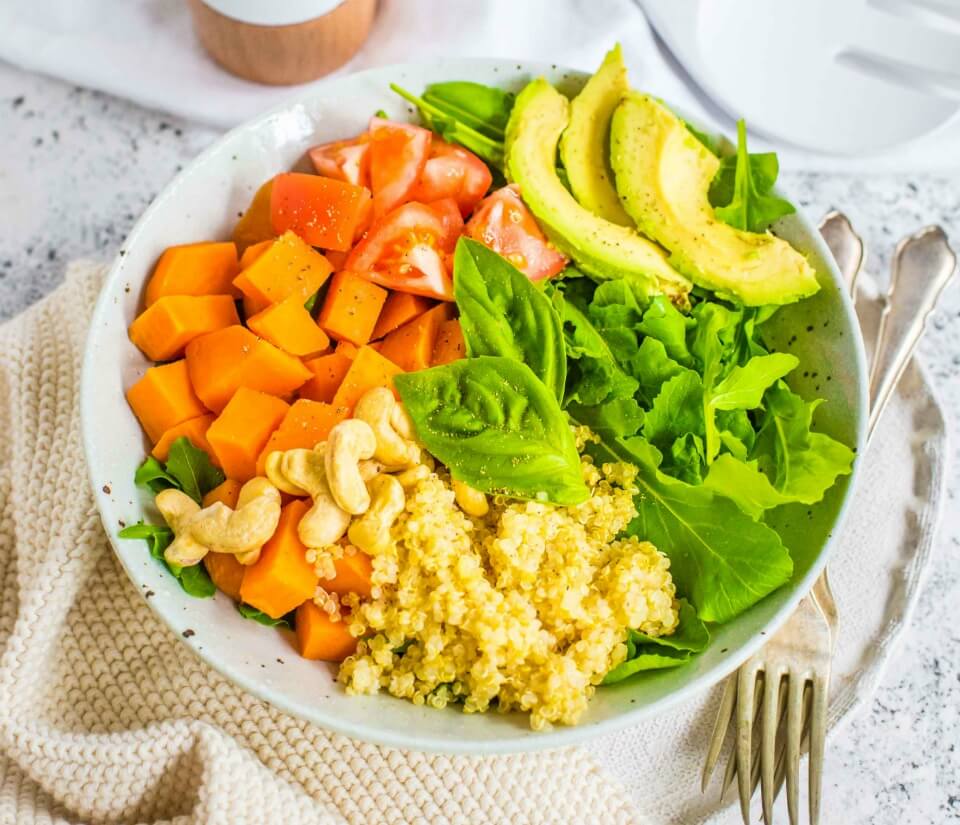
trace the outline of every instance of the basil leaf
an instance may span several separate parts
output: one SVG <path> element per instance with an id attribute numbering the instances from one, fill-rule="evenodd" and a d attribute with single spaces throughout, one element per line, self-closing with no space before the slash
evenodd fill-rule
<path id="1" fill-rule="evenodd" d="M 238 612 L 245 618 L 256 622 L 262 625 L 270 627 L 285 627 L 289 629 L 293 629 L 293 612 L 287 614 L 277 619 L 273 618 L 259 609 L 240 601 L 237 605 Z"/>
<path id="2" fill-rule="evenodd" d="M 216 588 L 202 563 L 189 566 L 182 567 L 177 575 L 180 585 L 188 595 L 197 598 L 210 598 L 215 594 Z"/>
<path id="3" fill-rule="evenodd" d="M 171 488 L 181 489 L 179 482 L 165 470 L 163 464 L 153 456 L 148 456 L 136 471 L 134 479 L 137 486 L 146 487 L 156 494 L 164 489 Z"/>
<path id="4" fill-rule="evenodd" d="M 775 220 L 796 211 L 792 204 L 770 192 L 776 177 L 777 170 L 769 158 L 752 163 L 748 152 L 745 122 L 741 119 L 738 123 L 738 141 L 732 198 L 726 205 L 715 207 L 715 214 L 718 219 L 735 228 L 751 232 L 764 232 Z M 721 191 L 717 194 L 725 194 L 725 185 L 721 180 Z M 754 165 L 758 167 L 760 174 L 754 177 Z"/>
<path id="5" fill-rule="evenodd" d="M 638 515 L 627 529 L 630 534 L 652 542 L 670 558 L 672 576 L 678 590 L 688 597 L 703 621 L 724 622 L 738 615 L 789 580 L 793 570 L 793 563 L 779 536 L 774 530 L 744 514 L 732 501 L 703 486 L 694 486 L 672 478 L 657 468 L 660 460 L 656 449 L 641 437 L 627 439 L 608 439 L 590 449 L 601 460 L 617 460 L 632 463 L 638 468 L 637 485 L 640 491 L 635 500 Z"/>
<path id="6" fill-rule="evenodd" d="M 208 598 L 214 595 L 216 589 L 202 564 L 185 567 L 167 562 L 163 554 L 174 538 L 173 532 L 169 527 L 139 523 L 122 529 L 117 535 L 124 539 L 144 539 L 147 543 L 150 555 L 165 566 L 178 581 L 187 594 L 197 598 Z"/>
<path id="7" fill-rule="evenodd" d="M 560 317 L 548 298 L 507 260 L 477 241 L 461 237 L 457 243 L 454 261 L 455 299 L 460 312 L 460 321 L 468 356 L 473 357 L 481 355 L 503 356 L 526 363 L 558 400 L 562 400 L 566 376 L 566 357 Z"/>
<path id="8" fill-rule="evenodd" d="M 395 377 L 395 384 L 414 423 L 417 435 L 430 452 L 450 469 L 453 476 L 479 490 L 564 505 L 580 504 L 590 496 L 582 477 L 580 462 L 569 424 L 556 399 L 525 364 L 504 357 L 482 356 Z"/>
<path id="9" fill-rule="evenodd" d="M 223 482 L 224 474 L 212 464 L 207 453 L 193 445 L 187 437 L 180 437 L 171 445 L 166 466 L 166 475 L 175 479 L 179 488 L 200 504 L 205 494 Z"/>
<path id="10" fill-rule="evenodd" d="M 431 84 L 427 86 L 422 96 L 424 101 L 469 127 L 488 136 L 502 141 L 505 135 L 506 128 L 515 100 L 515 95 L 505 92 L 500 89 L 469 81 L 452 81 Z"/>

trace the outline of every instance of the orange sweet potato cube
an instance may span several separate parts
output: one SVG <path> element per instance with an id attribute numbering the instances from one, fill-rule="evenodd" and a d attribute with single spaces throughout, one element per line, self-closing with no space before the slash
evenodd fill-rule
<path id="1" fill-rule="evenodd" d="M 219 502 L 224 504 L 232 509 L 236 508 L 242 483 L 228 478 L 219 485 L 205 494 L 202 500 L 202 505 L 205 509 L 215 503 Z"/>
<path id="2" fill-rule="evenodd" d="M 459 319 L 451 319 L 444 322 L 440 325 L 431 360 L 431 366 L 439 366 L 466 357 L 466 348 Z"/>
<path id="3" fill-rule="evenodd" d="M 240 600 L 240 589 L 246 568 L 232 554 L 215 552 L 210 552 L 203 558 L 203 563 L 215 586 L 232 599 Z"/>
<path id="4" fill-rule="evenodd" d="M 241 271 L 247 268 L 263 254 L 273 243 L 273 237 L 248 246 L 243 252 L 240 258 L 240 267 Z"/>
<path id="5" fill-rule="evenodd" d="M 191 381 L 200 399 L 214 412 L 220 412 L 241 386 L 279 397 L 290 395 L 313 375 L 299 359 L 284 352 L 241 326 L 232 326 L 194 339 L 186 348 L 186 360 Z"/>
<path id="6" fill-rule="evenodd" d="M 274 451 L 284 451 L 297 448 L 311 449 L 317 444 L 327 439 L 333 426 L 347 416 L 349 410 L 334 407 L 330 404 L 300 398 L 290 407 L 279 426 L 270 436 L 257 461 L 257 475 L 264 475 L 267 456 Z"/>
<path id="7" fill-rule="evenodd" d="M 434 302 L 426 297 L 398 291 L 392 291 L 387 298 L 382 309 L 372 334 L 372 339 L 379 339 L 430 309 Z"/>
<path id="8" fill-rule="evenodd" d="M 341 662 L 356 651 L 357 639 L 350 634 L 347 621 L 341 620 L 335 621 L 324 611 L 311 601 L 306 601 L 297 608 L 295 623 L 298 651 L 305 659 L 333 662 Z"/>
<path id="9" fill-rule="evenodd" d="M 326 334 L 318 325 L 304 305 L 299 296 L 292 296 L 283 301 L 272 305 L 247 320 L 247 326 L 258 335 L 286 352 L 299 357 L 314 357 L 328 349 L 330 341 Z"/>
<path id="10" fill-rule="evenodd" d="M 154 446 L 151 454 L 160 461 L 166 462 L 172 444 L 181 437 L 187 437 L 193 446 L 206 452 L 215 466 L 221 466 L 207 438 L 207 433 L 215 417 L 212 413 L 209 413 L 186 420 L 166 430 Z"/>
<path id="11" fill-rule="evenodd" d="M 389 359 L 406 371 L 411 372 L 421 370 L 430 367 L 435 344 L 441 324 L 449 319 L 452 313 L 452 306 L 448 303 L 440 303 L 435 307 L 411 320 L 386 336 L 380 349 L 380 354 Z"/>
<path id="12" fill-rule="evenodd" d="M 300 521 L 311 505 L 297 498 L 283 508 L 278 526 L 272 538 L 263 546 L 260 557 L 256 563 L 246 568 L 240 590 L 241 600 L 277 620 L 314 596 L 318 582 L 318 578 L 313 566 L 306 558 L 306 548 L 299 539 L 297 529 Z"/>
<path id="13" fill-rule="evenodd" d="M 359 399 L 369 390 L 375 387 L 384 386 L 396 392 L 393 383 L 393 377 L 403 371 L 400 367 L 367 345 L 359 349 L 336 393 L 332 403 L 338 407 L 345 407 L 352 410 Z"/>
<path id="14" fill-rule="evenodd" d="M 185 359 L 150 368 L 128 391 L 126 395 L 128 402 L 152 443 L 156 443 L 167 430 L 189 419 L 204 415 L 207 409 L 193 390 Z"/>
<path id="15" fill-rule="evenodd" d="M 182 356 L 185 346 L 196 337 L 235 324 L 240 324 L 233 297 L 229 295 L 170 295 L 159 298 L 135 319 L 129 330 L 130 340 L 150 359 L 156 361 L 167 361 Z"/>
<path id="16" fill-rule="evenodd" d="M 245 253 L 252 246 L 274 237 L 270 208 L 273 183 L 272 177 L 261 185 L 255 193 L 248 208 L 241 217 L 234 228 L 233 239 L 241 253 Z"/>
<path id="17" fill-rule="evenodd" d="M 344 377 L 352 364 L 353 358 L 341 353 L 338 346 L 338 351 L 307 360 L 303 364 L 314 374 L 299 390 L 299 397 L 313 401 L 331 403 Z"/>
<path id="18" fill-rule="evenodd" d="M 278 427 L 289 409 L 289 405 L 279 398 L 244 387 L 240 387 L 218 417 L 209 427 L 207 438 L 225 473 L 231 479 L 244 482 L 254 477 L 257 472 L 257 459 L 274 430 Z"/>
<path id="19" fill-rule="evenodd" d="M 232 283 L 239 269 L 236 246 L 231 242 L 203 242 L 169 247 L 160 258 L 148 283 L 145 302 L 148 307 L 164 296 L 173 295 L 217 295 L 230 294 L 237 295 Z"/>
<path id="20" fill-rule="evenodd" d="M 387 291 L 357 274 L 344 270 L 334 275 L 327 293 L 318 321 L 321 328 L 332 338 L 343 341 L 347 341 L 358 346 L 365 344 L 369 341 L 387 296 Z"/>
<path id="21" fill-rule="evenodd" d="M 286 232 L 278 238 L 235 278 L 234 284 L 245 296 L 265 305 L 282 301 L 294 295 L 300 296 L 303 303 L 325 283 L 333 268 L 325 257 L 292 232 Z"/>
<path id="22" fill-rule="evenodd" d="M 357 593 L 361 598 L 370 599 L 371 593 L 372 561 L 370 556 L 354 548 L 355 552 L 347 553 L 339 559 L 335 560 L 334 565 L 336 573 L 334 579 L 320 580 L 320 585 L 327 591 L 341 596 L 351 593 Z"/>

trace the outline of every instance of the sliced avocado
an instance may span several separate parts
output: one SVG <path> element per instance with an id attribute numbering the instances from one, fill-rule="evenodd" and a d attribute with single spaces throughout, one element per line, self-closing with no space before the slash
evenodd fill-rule
<path id="1" fill-rule="evenodd" d="M 611 160 L 617 188 L 625 209 L 642 232 L 668 248 L 672 265 L 699 285 L 747 305 L 788 304 L 819 290 L 816 273 L 804 257 L 785 241 L 770 234 L 740 231 L 716 219 L 707 192 L 718 168 L 720 160 L 701 144 L 676 115 L 649 96 L 633 92 L 625 96 L 613 115 L 611 126 Z"/>
<path id="2" fill-rule="evenodd" d="M 649 294 L 665 294 L 684 303 L 692 284 L 669 265 L 665 251 L 630 228 L 613 224 L 581 206 L 559 180 L 555 164 L 558 140 L 568 121 L 569 101 L 541 77 L 529 83 L 518 96 L 507 127 L 505 145 L 507 176 L 519 185 L 523 199 L 556 247 L 569 256 L 586 272 L 600 278 L 632 276 L 649 285 Z"/>
<path id="3" fill-rule="evenodd" d="M 609 160 L 609 131 L 612 115 L 620 101 L 629 91 L 627 71 L 622 58 L 621 48 L 618 43 L 606 56 L 600 67 L 571 102 L 569 123 L 560 140 L 560 153 L 573 194 L 582 206 L 610 222 L 632 228 L 634 223 L 622 206 L 613 182 L 613 175 Z"/>

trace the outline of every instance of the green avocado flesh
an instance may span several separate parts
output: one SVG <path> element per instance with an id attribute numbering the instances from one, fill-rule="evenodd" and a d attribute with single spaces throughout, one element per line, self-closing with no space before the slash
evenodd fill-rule
<path id="1" fill-rule="evenodd" d="M 641 231 L 670 250 L 670 264 L 698 285 L 714 290 L 718 295 L 748 305 L 786 304 L 815 293 L 819 288 L 815 272 L 805 258 L 785 241 L 770 234 L 741 231 L 718 220 L 708 199 L 708 191 L 720 161 L 691 134 L 678 117 L 648 95 L 629 92 L 614 111 L 610 132 L 610 153 L 616 188 L 626 210 Z"/>
<path id="2" fill-rule="evenodd" d="M 569 123 L 560 140 L 560 154 L 572 192 L 582 206 L 610 222 L 632 228 L 635 224 L 624 209 L 614 186 L 608 151 L 610 123 L 614 110 L 630 89 L 619 43 L 606 56 L 598 71 L 589 79 L 581 91 L 571 102 Z"/>
<path id="3" fill-rule="evenodd" d="M 634 229 L 612 223 L 580 205 L 560 181 L 556 169 L 557 143 L 568 122 L 570 102 L 542 77 L 529 83 L 518 96 L 506 130 L 505 150 L 507 176 L 519 185 L 523 199 L 556 247 L 569 256 L 586 272 L 599 278 L 632 277 L 648 285 L 649 294 L 665 294 L 683 303 L 692 284 L 671 266 L 663 249 L 641 235 Z"/>

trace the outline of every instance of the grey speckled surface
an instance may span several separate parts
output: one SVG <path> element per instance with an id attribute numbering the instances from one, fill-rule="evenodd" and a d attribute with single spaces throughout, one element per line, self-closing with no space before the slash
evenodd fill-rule
<path id="1" fill-rule="evenodd" d="M 214 139 L 217 133 L 113 98 L 0 66 L 0 144 L 5 149 L 0 171 L 0 319 L 12 316 L 58 285 L 68 260 L 84 256 L 106 261 L 115 255 L 137 216 L 177 170 Z M 960 512 L 955 501 L 960 490 L 960 463 L 956 454 L 938 555 L 906 638 L 869 709 L 833 739 L 826 764 L 825 823 L 892 825 L 921 825 L 960 820 Z M 868 241 L 874 273 L 886 272 L 892 247 L 900 236 L 927 223 L 940 222 L 960 248 L 960 177 L 902 176 L 860 177 L 790 174 L 783 185 L 813 217 L 835 206 L 844 210 Z M 953 433 L 960 413 L 960 282 L 949 289 L 922 346 L 922 355 L 942 399 Z"/>

